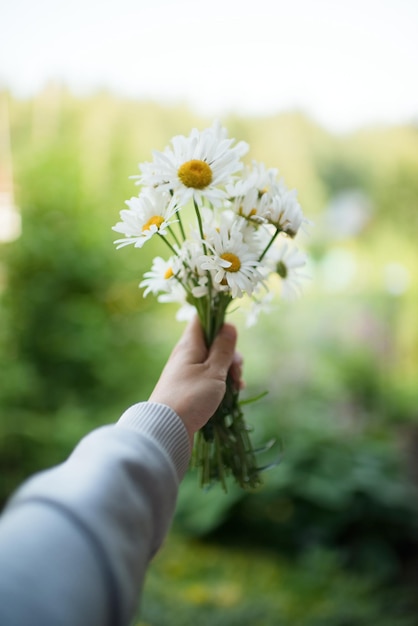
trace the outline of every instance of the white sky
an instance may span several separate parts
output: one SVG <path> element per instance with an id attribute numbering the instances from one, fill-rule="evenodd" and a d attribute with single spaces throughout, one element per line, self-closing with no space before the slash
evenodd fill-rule
<path id="1" fill-rule="evenodd" d="M 32 95 L 50 79 L 61 79 L 79 94 L 100 87 L 108 87 L 120 94 L 140 98 L 152 98 L 170 102 L 183 101 L 204 114 L 219 115 L 231 111 L 246 114 L 271 114 L 297 106 L 331 129 L 343 132 L 364 124 L 393 123 L 418 119 L 418 0 L 212 0 L 206 3 L 194 0 L 0 0 L 0 86 L 10 87 L 18 95 Z"/>

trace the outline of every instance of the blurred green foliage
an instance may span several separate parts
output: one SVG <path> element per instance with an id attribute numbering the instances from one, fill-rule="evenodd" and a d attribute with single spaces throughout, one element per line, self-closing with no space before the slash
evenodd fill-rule
<path id="1" fill-rule="evenodd" d="M 372 624 L 402 626 L 417 624 L 414 588 L 417 568 L 418 402 L 417 252 L 415 240 L 418 223 L 418 129 L 412 126 L 370 129 L 344 136 L 334 136 L 297 112 L 266 118 L 243 118 L 232 115 L 223 120 L 231 136 L 250 142 L 252 157 L 280 170 L 289 187 L 296 187 L 305 213 L 316 224 L 300 243 L 310 252 L 310 280 L 300 301 L 281 304 L 255 327 L 247 330 L 238 310 L 231 319 L 238 325 L 248 388 L 243 397 L 269 392 L 262 400 L 245 408 L 258 445 L 275 438 L 277 446 L 259 458 L 261 465 L 280 460 L 256 493 L 243 493 L 232 484 L 227 495 L 216 488 L 202 493 L 192 471 L 181 486 L 174 534 L 151 567 L 143 599 L 140 624 L 261 625 L 335 626 Z M 1 501 L 29 474 L 64 459 L 81 436 L 99 424 L 115 420 L 128 405 L 147 397 L 182 326 L 174 321 L 174 308 L 143 298 L 137 284 L 160 249 L 153 241 L 141 250 L 114 250 L 112 229 L 125 200 L 138 191 L 130 179 L 138 162 L 150 159 L 152 149 L 163 149 L 172 136 L 211 123 L 183 108 L 117 99 L 106 92 L 81 100 L 61 88 L 50 88 L 35 98 L 22 101 L 1 93 L 8 103 L 16 199 L 24 221 L 21 238 L 0 246 L 0 495 Z"/>
<path id="2" fill-rule="evenodd" d="M 181 537 L 173 535 L 162 553 L 158 555 L 147 579 L 140 620 L 136 626 L 166 626 L 197 623 L 203 626 L 343 626 L 365 626 L 372 624 L 383 626 L 412 626 L 417 623 L 407 593 L 398 589 L 384 589 L 378 575 L 353 572 L 346 567 L 335 550 L 309 550 L 291 562 L 278 555 L 273 558 L 270 552 L 259 550 L 246 541 L 245 549 L 228 546 L 210 545 L 195 541 L 187 542 Z"/>

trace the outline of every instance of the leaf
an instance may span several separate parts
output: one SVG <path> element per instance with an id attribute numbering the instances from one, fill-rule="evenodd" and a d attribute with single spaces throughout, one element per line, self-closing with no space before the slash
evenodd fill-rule
<path id="1" fill-rule="evenodd" d="M 244 400 L 240 400 L 239 404 L 242 406 L 242 405 L 246 405 L 257 401 L 264 397 L 269 393 L 268 391 L 264 391 L 257 395 Z"/>

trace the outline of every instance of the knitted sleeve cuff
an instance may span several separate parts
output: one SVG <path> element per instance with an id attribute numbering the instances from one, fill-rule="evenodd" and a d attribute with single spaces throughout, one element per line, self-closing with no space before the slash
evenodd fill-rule
<path id="1" fill-rule="evenodd" d="M 183 478 L 188 466 L 191 454 L 189 438 L 185 427 L 182 421 L 179 417 L 171 408 L 164 404 L 149 402 L 142 402 L 132 406 L 125 411 L 116 424 L 118 426 L 136 431 L 148 436 L 154 440 L 166 453 L 173 463 L 177 473 L 179 481 Z"/>

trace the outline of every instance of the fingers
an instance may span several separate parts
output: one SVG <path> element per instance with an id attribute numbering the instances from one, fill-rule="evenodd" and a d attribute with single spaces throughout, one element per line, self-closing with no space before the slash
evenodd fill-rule
<path id="1" fill-rule="evenodd" d="M 206 346 L 203 331 L 199 319 L 196 315 L 188 324 L 174 349 L 170 359 L 171 362 L 175 361 L 178 365 L 183 364 L 187 364 L 192 365 L 205 363 L 210 366 L 211 370 L 216 373 L 216 378 L 225 379 L 230 368 L 231 368 L 231 376 L 239 389 L 241 385 L 242 358 L 235 351 L 237 340 L 237 332 L 234 326 L 230 324 L 224 324 L 214 341 L 209 351 Z"/>
<path id="2" fill-rule="evenodd" d="M 208 355 L 207 362 L 214 371 L 218 372 L 218 377 L 225 379 L 234 358 L 235 350 L 237 339 L 237 332 L 234 326 L 230 324 L 224 324 L 220 330 L 211 347 Z"/>
<path id="3" fill-rule="evenodd" d="M 245 388 L 245 384 L 242 379 L 242 375 L 243 361 L 242 355 L 237 352 L 235 352 L 230 368 L 229 373 L 232 380 L 237 391 Z"/>
<path id="4" fill-rule="evenodd" d="M 224 324 L 215 339 L 210 349 L 207 349 L 202 328 L 197 316 L 187 326 L 171 354 L 169 359 L 150 397 L 150 401 L 165 404 L 171 407 L 183 421 L 191 439 L 194 433 L 202 427 L 216 410 L 225 392 L 225 383 L 229 372 L 238 390 L 241 382 L 242 359 L 235 351 L 237 340 L 237 332 L 234 326 L 228 324 Z"/>

